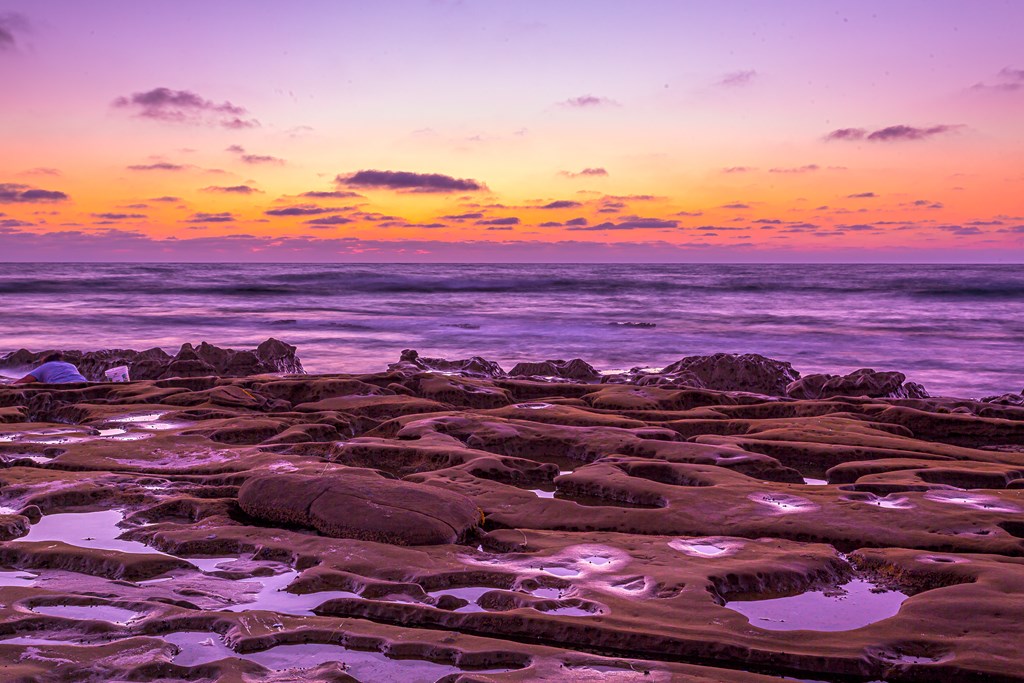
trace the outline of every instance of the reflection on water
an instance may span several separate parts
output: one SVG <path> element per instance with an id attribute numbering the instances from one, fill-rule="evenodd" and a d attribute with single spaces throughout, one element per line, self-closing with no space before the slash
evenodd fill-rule
<path id="1" fill-rule="evenodd" d="M 826 591 L 810 591 L 792 596 L 760 600 L 742 601 L 731 601 L 726 604 L 727 608 L 745 615 L 753 626 L 768 630 L 789 630 L 844 631 L 859 628 L 895 615 L 902 603 L 908 596 L 901 592 L 886 590 L 866 580 L 854 580 L 837 588 Z"/>

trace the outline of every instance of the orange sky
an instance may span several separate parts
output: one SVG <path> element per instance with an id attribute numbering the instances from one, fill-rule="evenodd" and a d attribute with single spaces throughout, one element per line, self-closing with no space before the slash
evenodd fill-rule
<path id="1" fill-rule="evenodd" d="M 490 4 L 397 1 L 370 8 L 339 2 L 187 4 L 82 3 L 10 1 L 0 4 L 0 80 L 5 83 L 0 119 L 0 260 L 349 260 L 355 254 L 380 260 L 541 260 L 762 261 L 795 260 L 1019 261 L 1024 249 L 1024 144 L 1018 124 L 1024 114 L 1024 67 L 1015 48 L 1024 10 L 1020 4 L 970 6 L 953 2 L 861 3 L 697 4 L 667 2 Z"/>

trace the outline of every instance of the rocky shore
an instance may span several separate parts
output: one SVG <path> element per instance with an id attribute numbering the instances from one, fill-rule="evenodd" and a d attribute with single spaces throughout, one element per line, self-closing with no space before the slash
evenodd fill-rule
<path id="1" fill-rule="evenodd" d="M 76 356 L 90 380 L 115 364 L 132 364 L 133 383 L 0 385 L 0 676 L 4 681 L 737 681 L 1022 681 L 1024 612 L 1024 398 L 1015 393 L 981 400 L 935 397 L 897 371 L 803 376 L 787 363 L 753 355 L 692 356 L 665 367 L 606 375 L 579 359 L 521 363 L 507 371 L 487 359 L 435 360 L 409 350 L 383 373 L 304 376 L 294 348 L 271 339 L 252 352 L 186 345 L 177 355 L 122 351 Z M 0 357 L 3 369 L 32 365 L 29 351 Z"/>

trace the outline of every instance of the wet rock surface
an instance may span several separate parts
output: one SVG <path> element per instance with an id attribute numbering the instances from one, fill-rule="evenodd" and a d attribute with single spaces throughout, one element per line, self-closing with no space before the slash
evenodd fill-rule
<path id="1" fill-rule="evenodd" d="M 693 357 L 660 376 L 696 379 L 689 385 L 564 381 L 508 375 L 477 358 L 460 370 L 433 370 L 417 354 L 378 374 L 293 377 L 191 377 L 84 386 L 0 385 L 0 679 L 22 681 L 135 680 L 256 681 L 517 681 L 538 680 L 737 681 L 1021 681 L 1024 601 L 1024 409 L 1010 401 L 987 402 L 920 396 L 876 397 L 890 379 L 861 374 L 869 390 L 847 393 L 848 376 L 805 388 L 814 398 L 786 397 L 796 371 L 758 357 Z"/>

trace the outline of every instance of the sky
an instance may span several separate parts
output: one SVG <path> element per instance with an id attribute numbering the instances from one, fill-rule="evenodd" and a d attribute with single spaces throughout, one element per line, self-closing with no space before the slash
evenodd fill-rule
<path id="1" fill-rule="evenodd" d="M 509 262 L 1021 262 L 1024 258 L 1024 61 L 1019 38 L 1024 6 L 1019 0 L 846 2 L 633 0 L 401 1 L 0 0 L 0 261 Z"/>

